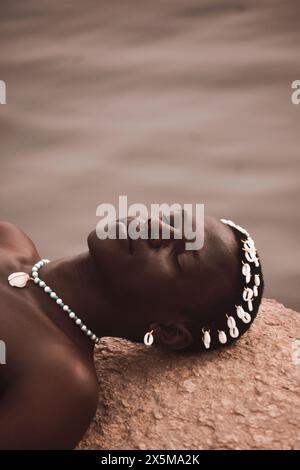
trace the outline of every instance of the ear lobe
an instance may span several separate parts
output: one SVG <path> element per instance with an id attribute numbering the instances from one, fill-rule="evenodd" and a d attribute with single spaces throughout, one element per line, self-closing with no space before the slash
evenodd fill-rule
<path id="1" fill-rule="evenodd" d="M 173 323 L 169 322 L 167 323 L 152 324 L 151 327 L 154 331 L 153 332 L 154 340 L 156 344 L 167 348 L 173 350 L 179 350 L 187 347 L 191 345 L 193 341 L 193 338 L 189 330 L 181 323 Z"/>

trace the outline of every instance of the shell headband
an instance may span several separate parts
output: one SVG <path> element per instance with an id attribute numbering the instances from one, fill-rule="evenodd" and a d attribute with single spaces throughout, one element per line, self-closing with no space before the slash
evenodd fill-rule
<path id="1" fill-rule="evenodd" d="M 216 334 L 219 343 L 223 344 L 227 344 L 228 335 L 232 338 L 238 338 L 240 333 L 237 322 L 250 323 L 252 319 L 251 314 L 253 311 L 253 301 L 259 294 L 259 288 L 261 284 L 260 274 L 253 274 L 252 270 L 259 267 L 260 264 L 254 242 L 247 231 L 243 228 L 230 220 L 222 219 L 220 221 L 231 227 L 239 232 L 244 236 L 241 241 L 242 243 L 243 256 L 241 270 L 244 281 L 244 286 L 242 294 L 242 298 L 240 304 L 235 306 L 236 310 L 235 314 L 226 314 L 227 330 L 217 330 Z M 202 331 L 203 334 L 202 339 L 205 349 L 209 349 L 211 345 L 211 333 L 210 329 L 203 328 Z"/>

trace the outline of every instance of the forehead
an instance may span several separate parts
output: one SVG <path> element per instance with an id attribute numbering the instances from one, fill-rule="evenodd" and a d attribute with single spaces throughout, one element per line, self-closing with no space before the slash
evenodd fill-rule
<path id="1" fill-rule="evenodd" d="M 218 289 L 223 290 L 224 286 L 229 287 L 236 278 L 238 270 L 238 245 L 232 229 L 226 226 L 221 222 L 215 219 L 206 217 L 204 227 L 204 243 L 201 249 L 193 251 L 185 251 L 181 257 L 180 261 L 183 267 L 182 286 L 185 292 L 192 299 L 198 298 L 207 295 L 214 295 Z"/>
<path id="2" fill-rule="evenodd" d="M 237 248 L 238 250 L 237 242 L 233 230 L 228 226 L 216 219 L 211 217 L 205 217 L 204 222 L 204 240 L 203 247 L 197 250 L 191 252 L 192 256 L 198 261 L 198 266 L 209 266 L 217 262 L 225 261 L 226 258 L 237 257 Z"/>

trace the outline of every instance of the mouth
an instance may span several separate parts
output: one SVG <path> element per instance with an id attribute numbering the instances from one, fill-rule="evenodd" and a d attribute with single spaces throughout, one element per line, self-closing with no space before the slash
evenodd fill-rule
<path id="1" fill-rule="evenodd" d="M 117 222 L 121 224 L 126 227 L 125 228 L 127 236 L 126 237 L 128 241 L 128 248 L 130 255 L 133 255 L 134 253 L 134 241 L 136 240 L 135 238 L 131 238 L 130 233 L 129 226 L 132 221 L 138 219 L 140 220 L 141 225 L 142 225 L 146 223 L 148 228 L 148 224 L 146 220 L 146 219 L 141 218 L 132 216 L 128 216 L 127 218 L 117 220 L 119 221 Z"/>
<path id="2" fill-rule="evenodd" d="M 127 243 L 129 254 L 132 255 L 133 253 L 133 241 L 129 235 L 129 231 L 128 230 L 130 222 L 135 218 L 133 217 L 126 217 L 128 218 L 118 219 L 116 222 L 118 228 L 117 235 L 118 240 L 122 241 L 126 241 L 123 239 L 125 238 Z M 124 238 L 120 238 L 120 234 L 122 234 Z"/>
<path id="3" fill-rule="evenodd" d="M 133 243 L 132 243 L 133 241 L 129 235 L 128 230 L 129 224 L 133 218 L 131 218 L 127 217 L 126 220 L 126 229 L 127 233 L 128 245 L 129 254 L 132 255 L 133 255 Z"/>

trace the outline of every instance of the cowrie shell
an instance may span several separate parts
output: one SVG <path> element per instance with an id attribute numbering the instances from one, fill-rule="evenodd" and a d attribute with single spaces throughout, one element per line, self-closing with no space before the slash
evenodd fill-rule
<path id="1" fill-rule="evenodd" d="M 244 314 L 242 318 L 240 319 L 245 323 L 250 323 L 251 319 L 251 315 L 247 312 L 244 312 Z"/>
<path id="2" fill-rule="evenodd" d="M 251 274 L 251 269 L 249 264 L 247 263 L 245 263 L 242 268 L 242 272 L 244 276 L 247 276 L 250 272 Z"/>
<path id="3" fill-rule="evenodd" d="M 148 346 L 151 346 L 153 344 L 154 340 L 154 339 L 153 335 L 149 332 L 147 332 L 144 337 L 144 344 Z"/>
<path id="4" fill-rule="evenodd" d="M 256 255 L 253 251 L 249 252 L 251 251 L 246 251 L 245 254 L 245 258 L 246 258 L 248 262 L 253 263 L 255 263 L 257 259 L 256 256 Z"/>
<path id="5" fill-rule="evenodd" d="M 246 278 L 246 283 L 248 284 L 250 282 L 251 278 L 251 269 L 249 264 L 247 263 L 246 262 L 243 266 L 242 271 L 243 274 Z"/>
<path id="6" fill-rule="evenodd" d="M 221 344 L 225 344 L 227 341 L 227 337 L 225 332 L 221 330 L 220 330 L 218 335 L 219 339 L 219 341 Z"/>
<path id="7" fill-rule="evenodd" d="M 28 273 L 20 272 L 16 272 L 9 275 L 8 280 L 9 283 L 12 287 L 16 287 L 21 288 L 25 287 L 30 277 Z"/>
<path id="8" fill-rule="evenodd" d="M 245 234 L 245 229 L 239 225 L 236 225 L 235 223 L 235 228 L 240 232 L 244 234 Z"/>
<path id="9" fill-rule="evenodd" d="M 227 324 L 230 329 L 235 327 L 236 325 L 235 319 L 231 316 L 229 316 L 227 320 Z"/>
<path id="10" fill-rule="evenodd" d="M 253 290 L 250 288 L 244 288 L 243 294 L 243 298 L 246 302 L 250 300 L 252 300 L 253 296 Z"/>
<path id="11" fill-rule="evenodd" d="M 208 331 L 205 331 L 202 340 L 203 338 L 203 342 L 206 349 L 209 349 L 211 341 L 211 339 L 210 335 Z"/>
<path id="12" fill-rule="evenodd" d="M 245 249 L 247 245 L 247 247 L 248 247 L 250 251 L 252 251 L 250 250 L 256 251 L 254 240 L 252 238 L 248 237 L 246 241 L 244 243 Z"/>
<path id="13" fill-rule="evenodd" d="M 232 338 L 237 338 L 239 335 L 239 331 L 237 327 L 232 327 L 234 328 L 230 328 L 229 333 Z"/>
<path id="14" fill-rule="evenodd" d="M 242 306 L 237 306 L 236 309 L 237 313 L 237 316 L 241 319 L 242 319 L 245 313 L 245 312 Z"/>
<path id="15" fill-rule="evenodd" d="M 236 226 L 234 222 L 230 220 L 229 221 L 228 219 L 226 223 L 231 226 L 233 227 L 237 227 Z"/>
<path id="16" fill-rule="evenodd" d="M 255 274 L 254 279 L 255 284 L 258 288 L 260 285 L 260 278 L 259 274 Z"/>

